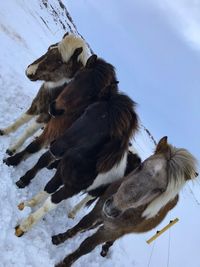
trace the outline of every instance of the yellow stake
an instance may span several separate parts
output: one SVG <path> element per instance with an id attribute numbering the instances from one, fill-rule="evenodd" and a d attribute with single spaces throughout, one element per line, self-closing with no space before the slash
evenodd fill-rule
<path id="1" fill-rule="evenodd" d="M 180 220 L 177 218 L 171 221 L 170 222 L 169 224 L 159 231 L 157 231 L 157 233 L 152 237 L 148 240 L 146 242 L 149 244 L 155 240 L 156 239 L 162 234 L 176 223 Z"/>

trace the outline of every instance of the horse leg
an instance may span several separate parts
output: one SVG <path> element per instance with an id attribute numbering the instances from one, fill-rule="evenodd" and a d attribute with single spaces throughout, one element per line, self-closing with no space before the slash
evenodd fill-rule
<path id="1" fill-rule="evenodd" d="M 115 240 L 116 238 L 115 237 L 116 233 L 115 233 L 110 230 L 103 228 L 105 227 L 100 227 L 98 231 L 97 229 L 97 232 L 83 241 L 77 250 L 70 254 L 66 257 L 64 259 L 61 263 L 57 264 L 56 267 L 69 267 L 77 260 L 82 256 L 87 254 L 91 252 L 96 246 L 114 238 Z"/>
<path id="2" fill-rule="evenodd" d="M 55 160 L 55 161 L 51 163 L 47 166 L 47 170 L 48 168 L 50 170 L 55 168 L 56 170 L 58 166 L 58 165 L 60 161 L 61 160 Z"/>
<path id="3" fill-rule="evenodd" d="M 43 191 L 40 192 L 33 197 L 32 199 L 22 202 L 18 205 L 18 209 L 21 210 L 23 210 L 25 206 L 26 207 L 33 207 L 39 204 L 43 201 L 47 199 L 49 195 L 47 192 Z"/>
<path id="4" fill-rule="evenodd" d="M 25 173 L 25 175 L 20 178 L 16 183 L 16 184 L 19 188 L 23 188 L 27 186 L 30 182 L 41 169 L 49 165 L 54 159 L 50 152 L 48 151 L 41 156 L 37 162 L 30 170 Z"/>
<path id="5" fill-rule="evenodd" d="M 95 198 L 95 197 L 92 196 L 88 194 L 89 195 L 85 195 L 87 196 L 85 197 L 71 210 L 68 214 L 68 218 L 70 218 L 74 219 L 76 215 L 82 207 L 84 207 L 87 202 Z"/>
<path id="6" fill-rule="evenodd" d="M 44 146 L 45 142 L 44 138 L 43 140 L 43 135 L 40 135 L 37 139 L 30 143 L 25 149 L 20 152 L 19 152 L 13 156 L 7 158 L 2 161 L 7 164 L 9 166 L 15 166 L 17 165 L 23 160 L 32 154 L 37 152 Z"/>
<path id="7" fill-rule="evenodd" d="M 107 241 L 102 247 L 101 253 L 99 254 L 103 257 L 106 257 L 111 246 L 113 245 L 114 241 Z"/>
<path id="8" fill-rule="evenodd" d="M 20 203 L 18 206 L 19 209 L 22 210 L 27 206 L 29 207 L 33 207 L 39 204 L 43 201 L 47 199 L 49 195 L 55 192 L 62 184 L 62 182 L 60 178 L 59 173 L 56 172 L 56 173 L 53 177 L 47 184 L 44 189 L 44 191 L 42 191 L 37 194 L 31 199 L 27 201 Z"/>
<path id="9" fill-rule="evenodd" d="M 0 129 L 0 135 L 6 135 L 17 130 L 20 126 L 31 120 L 34 116 L 35 115 L 31 115 L 25 112 L 25 113 L 20 116 L 16 121 L 9 126 L 3 129 Z"/>
<path id="10" fill-rule="evenodd" d="M 47 198 L 43 205 L 38 210 L 31 214 L 19 225 L 15 228 L 16 230 L 16 235 L 20 237 L 21 236 L 26 232 L 42 218 L 46 215 L 45 214 L 56 208 L 57 206 L 61 201 L 70 197 L 73 195 L 64 185 L 62 188 L 57 191 Z M 58 176 L 54 175 L 54 180 L 51 184 L 51 186 L 49 182 L 45 187 L 44 191 L 45 191 L 49 194 L 56 190 L 55 187 L 58 188 L 62 183 L 61 179 L 58 179 Z"/>
<path id="11" fill-rule="evenodd" d="M 99 210 L 99 209 L 94 208 L 91 212 L 86 215 L 80 220 L 78 224 L 76 224 L 73 228 L 69 229 L 65 232 L 57 235 L 52 236 L 52 242 L 54 245 L 58 245 L 64 242 L 68 239 L 71 238 L 77 234 L 77 233 L 86 231 L 86 230 L 95 228 L 96 227 L 102 223 L 101 214 L 101 213 Z"/>
<path id="12" fill-rule="evenodd" d="M 9 147 L 6 151 L 7 154 L 12 155 L 19 149 L 26 140 L 27 139 L 30 137 L 37 131 L 42 127 L 44 126 L 44 123 L 39 123 L 35 121 L 33 122 L 32 122 L 20 137 L 16 142 Z"/>

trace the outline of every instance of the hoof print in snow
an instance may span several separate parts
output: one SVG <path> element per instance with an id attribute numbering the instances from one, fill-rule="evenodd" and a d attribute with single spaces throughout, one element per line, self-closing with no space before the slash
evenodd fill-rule
<path id="1" fill-rule="evenodd" d="M 15 227 L 15 235 L 18 237 L 20 237 L 24 235 L 24 231 L 20 229 L 20 226 L 19 225 Z"/>

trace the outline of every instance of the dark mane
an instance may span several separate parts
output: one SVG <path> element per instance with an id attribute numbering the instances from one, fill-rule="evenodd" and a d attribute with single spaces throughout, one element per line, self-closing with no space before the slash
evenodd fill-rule
<path id="1" fill-rule="evenodd" d="M 91 103 L 96 101 L 100 98 L 102 98 L 104 94 L 111 90 L 110 88 L 106 91 L 107 87 L 111 84 L 116 81 L 116 76 L 115 69 L 113 66 L 102 59 L 97 59 L 92 67 L 86 67 L 80 70 L 75 77 L 75 78 L 66 88 L 60 95 L 57 100 L 64 98 L 65 100 L 65 104 L 67 107 L 67 111 L 69 115 L 71 112 L 72 107 L 74 113 L 74 106 L 77 113 L 78 110 L 83 110 Z M 116 93 L 116 87 L 114 90 Z"/>
<path id="2" fill-rule="evenodd" d="M 98 87 L 102 88 L 105 86 L 105 81 L 108 80 L 108 82 L 106 85 L 108 85 L 117 80 L 114 66 L 108 63 L 104 60 L 100 58 L 98 58 L 93 69 L 92 73 L 94 85 L 95 87 L 100 88 Z"/>
<path id="3" fill-rule="evenodd" d="M 124 154 L 124 152 L 128 150 L 129 140 L 134 133 L 138 130 L 138 117 L 135 110 L 136 103 L 132 100 L 126 95 L 121 93 L 114 93 L 108 101 L 109 110 L 109 114 L 110 122 L 109 120 L 111 139 L 112 141 L 105 144 L 98 157 L 97 168 L 97 172 L 104 172 L 109 170 L 113 166 L 121 160 Z"/>

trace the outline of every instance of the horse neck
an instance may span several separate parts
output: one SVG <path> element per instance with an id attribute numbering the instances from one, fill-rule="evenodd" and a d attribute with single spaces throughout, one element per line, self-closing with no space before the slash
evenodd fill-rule
<path id="1" fill-rule="evenodd" d="M 54 88 L 60 87 L 67 84 L 68 83 L 73 79 L 67 78 L 63 78 L 55 82 L 49 81 L 45 81 L 43 84 L 45 88 L 50 90 L 52 89 L 56 89 Z"/>
<path id="2" fill-rule="evenodd" d="M 151 230 L 158 226 L 166 216 L 170 210 L 174 208 L 177 205 L 179 197 L 177 194 L 176 197 L 168 202 L 160 211 L 157 215 L 151 218 L 147 219 L 145 219 L 142 215 L 147 206 L 148 205 L 141 206 L 135 209 L 129 209 L 123 213 L 121 217 L 118 219 L 116 218 L 112 220 L 106 217 L 104 219 L 104 225 L 109 224 L 109 227 L 113 227 L 111 228 L 116 229 L 119 231 L 123 232 L 123 234 L 134 233 L 143 233 Z"/>

